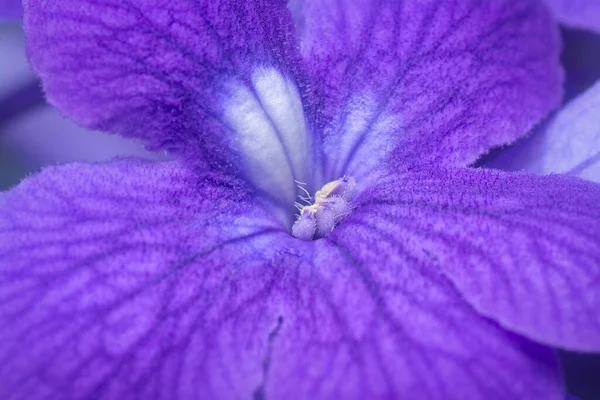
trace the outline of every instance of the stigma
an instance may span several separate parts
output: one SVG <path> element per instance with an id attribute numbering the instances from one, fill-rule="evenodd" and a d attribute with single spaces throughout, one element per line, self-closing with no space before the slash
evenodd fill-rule
<path id="1" fill-rule="evenodd" d="M 345 218 L 352 212 L 352 202 L 356 193 L 356 184 L 353 178 L 345 176 L 340 179 L 328 183 L 315 193 L 314 198 L 307 193 L 298 181 L 300 188 L 305 191 L 306 196 L 299 197 L 306 205 L 299 203 L 295 203 L 300 212 L 292 228 L 292 236 L 304 240 L 315 240 L 324 237 L 329 233 Z"/>

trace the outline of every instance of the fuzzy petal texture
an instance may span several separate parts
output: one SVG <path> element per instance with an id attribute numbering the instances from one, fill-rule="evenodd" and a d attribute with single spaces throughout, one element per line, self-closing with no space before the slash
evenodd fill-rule
<path id="1" fill-rule="evenodd" d="M 499 153 L 495 157 L 485 164 L 486 167 L 512 171 L 523 170 L 539 174 L 565 173 L 600 183 L 600 81 L 575 99 L 531 135 Z"/>
<path id="2" fill-rule="evenodd" d="M 552 351 L 509 333 L 473 311 L 450 282 L 425 258 L 403 251 L 412 239 L 390 224 L 387 217 L 368 213 L 379 205 L 365 203 L 355 222 L 341 225 L 330 238 L 312 242 L 293 239 L 236 181 L 213 174 L 199 179 L 174 163 L 153 164 L 140 161 L 124 161 L 98 166 L 75 165 L 48 169 L 23 183 L 0 199 L 0 398 L 5 399 L 195 399 L 204 398 L 335 399 L 394 398 L 461 399 L 563 399 L 562 383 Z M 374 232 L 373 224 L 381 227 L 381 232 Z"/>
<path id="3" fill-rule="evenodd" d="M 358 205 L 358 210 L 365 210 L 364 223 L 368 223 L 368 214 L 387 215 L 388 225 L 383 225 L 387 230 L 398 229 L 397 236 L 410 238 L 409 252 L 420 259 L 430 259 L 455 285 L 462 294 L 479 312 L 497 321 L 504 327 L 551 346 L 582 351 L 600 351 L 600 211 L 600 185 L 573 177 L 557 175 L 539 177 L 531 174 L 472 169 L 450 169 L 437 172 L 419 173 L 393 177 L 373 190 L 372 198 L 365 200 L 369 206 Z"/>
<path id="4" fill-rule="evenodd" d="M 572 27 L 589 29 L 600 33 L 600 2 L 593 0 L 544 0 L 552 10 L 559 22 Z"/>
<path id="5" fill-rule="evenodd" d="M 297 195 L 296 180 L 312 185 L 311 166 L 312 146 L 305 120 L 303 94 L 299 69 L 302 65 L 295 38 L 293 22 L 284 0 L 218 0 L 146 0 L 122 1 L 68 0 L 57 2 L 25 0 L 25 26 L 31 62 L 41 78 L 50 102 L 83 126 L 140 138 L 152 149 L 166 149 L 203 169 L 206 165 L 244 176 L 257 190 L 287 213 L 292 210 Z"/>
<path id="6" fill-rule="evenodd" d="M 226 119 L 226 100 L 247 95 L 251 100 L 241 99 L 247 115 L 251 106 L 263 112 L 265 89 L 257 86 L 273 84 L 273 80 L 259 81 L 271 72 L 277 70 L 276 79 L 290 85 L 295 85 L 296 69 L 300 63 L 293 33 L 293 22 L 283 0 L 266 1 L 152 0 L 119 1 L 67 0 L 56 2 L 25 0 L 25 28 L 32 65 L 42 79 L 49 101 L 66 115 L 87 127 L 142 138 L 151 148 L 165 148 L 185 155 L 199 163 L 207 160 L 216 165 L 226 165 L 224 146 L 239 133 L 235 118 Z"/>
<path id="7" fill-rule="evenodd" d="M 343 173 L 359 178 L 391 154 L 393 163 L 404 167 L 428 163 L 463 165 L 471 163 L 493 146 L 513 141 L 528 130 L 560 102 L 562 77 L 559 66 L 559 45 L 557 27 L 543 3 L 535 0 L 463 1 L 305 0 L 302 17 L 295 17 L 302 24 L 301 51 L 322 100 L 320 122 L 325 132 L 325 153 L 332 156 L 326 168 L 329 179 L 336 179 Z"/>

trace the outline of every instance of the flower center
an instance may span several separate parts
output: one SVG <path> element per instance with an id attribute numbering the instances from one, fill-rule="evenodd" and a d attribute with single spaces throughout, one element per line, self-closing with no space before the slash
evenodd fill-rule
<path id="1" fill-rule="evenodd" d="M 342 178 L 328 183 L 315 193 L 314 200 L 310 195 L 303 187 L 299 181 L 299 188 L 305 191 L 306 196 L 300 197 L 303 202 L 308 204 L 295 203 L 300 212 L 295 222 L 292 227 L 292 235 L 297 238 L 304 240 L 315 240 L 324 237 L 330 232 L 346 217 L 352 212 L 352 204 L 356 191 L 356 184 L 353 178 L 348 176 Z"/>

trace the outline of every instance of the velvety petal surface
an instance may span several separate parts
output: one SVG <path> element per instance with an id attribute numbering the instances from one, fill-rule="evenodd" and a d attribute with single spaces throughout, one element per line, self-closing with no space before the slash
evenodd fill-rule
<path id="1" fill-rule="evenodd" d="M 514 171 L 519 170 L 524 170 L 539 174 L 564 173 L 595 181 L 600 182 L 600 81 L 584 93 L 569 103 L 547 122 L 545 123 L 530 136 L 519 141 L 501 152 L 484 165 L 488 167 Z"/>
<path id="2" fill-rule="evenodd" d="M 312 181 L 305 158 L 311 156 L 303 108 L 298 69 L 301 63 L 294 34 L 293 22 L 284 1 L 143 0 L 123 1 L 68 0 L 57 2 L 25 0 L 25 25 L 31 62 L 42 79 L 49 101 L 66 115 L 87 127 L 141 138 L 152 148 L 162 148 L 183 155 L 196 164 L 208 163 L 221 169 L 229 167 L 234 172 L 243 174 L 276 201 L 291 208 L 296 196 L 295 180 L 306 182 Z"/>
<path id="3" fill-rule="evenodd" d="M 377 187 L 363 205 L 359 203 L 354 219 L 373 225 L 373 229 L 397 230 L 394 237 L 406 237 L 407 253 L 420 260 L 429 260 L 450 279 L 468 302 L 481 313 L 494 319 L 506 328 L 552 346 L 582 351 L 600 351 L 600 196 L 600 185 L 569 176 L 555 175 L 544 177 L 523 173 L 513 173 L 476 169 L 449 169 L 436 172 L 424 172 L 395 177 Z M 369 222 L 371 214 L 388 218 Z"/>
<path id="4" fill-rule="evenodd" d="M 554 13 L 559 22 L 569 26 L 594 30 L 600 33 L 600 2 L 593 0 L 545 0 Z"/>
<path id="5" fill-rule="evenodd" d="M 378 165 L 382 159 L 392 155 L 394 163 L 404 167 L 427 163 L 462 165 L 471 163 L 493 146 L 513 141 L 525 133 L 560 102 L 562 77 L 559 67 L 559 47 L 557 27 L 543 3 L 536 0 L 463 1 L 305 0 L 302 17 L 295 18 L 302 24 L 301 51 L 322 99 L 320 121 L 325 131 L 325 153 L 330 156 L 326 171 L 335 180 L 344 172 L 359 178 Z"/>
<path id="6" fill-rule="evenodd" d="M 563 398 L 561 380 L 552 351 L 509 333 L 473 311 L 450 282 L 425 258 L 402 251 L 413 239 L 389 223 L 389 217 L 370 213 L 378 207 L 373 196 L 361 206 L 363 210 L 338 228 L 328 239 L 308 242 L 292 238 L 236 181 L 213 174 L 198 179 L 174 163 L 153 164 L 141 161 L 122 161 L 98 166 L 76 165 L 47 169 L 0 198 L 0 398 L 5 399 L 103 399 L 288 398 L 351 399 L 377 398 L 482 399 Z"/>
<path id="7" fill-rule="evenodd" d="M 220 285 L 234 278 L 239 291 L 238 304 L 257 292 L 257 270 L 250 264 L 241 270 L 252 239 L 274 228 L 249 219 L 253 214 L 243 190 L 235 190 L 235 183 L 211 175 L 200 181 L 172 162 L 157 164 L 141 161 L 121 161 L 97 166 L 77 165 L 49 168 L 39 175 L 27 180 L 0 200 L 0 399 L 169 398 L 196 398 L 204 387 L 194 385 L 195 379 L 212 372 L 202 367 L 204 354 L 212 344 L 203 337 L 207 329 L 217 329 L 227 313 L 222 304 L 215 303 Z M 248 238 L 248 243 L 232 248 L 242 238 Z M 250 372 L 247 379 L 255 378 L 260 371 L 259 362 L 254 376 Z"/>

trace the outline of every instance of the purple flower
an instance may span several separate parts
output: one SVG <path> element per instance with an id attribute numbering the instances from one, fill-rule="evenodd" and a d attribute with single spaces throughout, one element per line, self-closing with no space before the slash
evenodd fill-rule
<path id="1" fill-rule="evenodd" d="M 162 163 L 130 159 L 95 165 L 76 164 L 50 168 L 26 180 L 0 198 L 0 398 L 62 399 L 329 398 L 476 399 L 564 399 L 564 390 L 552 347 L 591 352 L 600 350 L 600 186 L 571 176 L 540 176 L 468 168 L 482 154 L 527 132 L 561 101 L 557 29 L 545 7 L 536 0 L 386 2 L 361 0 L 305 0 L 294 23 L 283 1 L 86 0 L 42 1 L 24 1 L 30 58 L 52 104 L 84 126 L 142 139 L 150 148 L 170 150 L 179 160 Z"/>
<path id="2" fill-rule="evenodd" d="M 600 115 L 598 111 L 600 107 L 600 82 L 597 82 L 584 93 L 569 103 L 550 119 L 540 126 L 535 133 L 518 142 L 513 146 L 503 151 L 486 163 L 486 167 L 497 168 L 512 171 L 524 170 L 540 174 L 563 173 L 595 181 L 600 183 Z"/>

